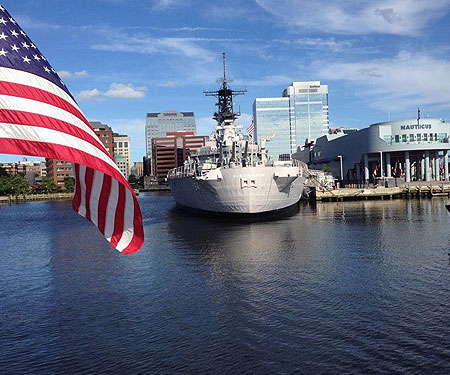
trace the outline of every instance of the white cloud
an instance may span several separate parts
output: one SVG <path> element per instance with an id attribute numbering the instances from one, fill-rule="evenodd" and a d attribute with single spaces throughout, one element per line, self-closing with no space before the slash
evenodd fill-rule
<path id="1" fill-rule="evenodd" d="M 332 50 L 334 52 L 341 52 L 347 50 L 353 46 L 353 42 L 349 40 L 345 40 L 341 41 L 337 40 L 334 38 L 325 39 L 321 38 L 300 38 L 300 39 L 289 41 L 290 44 L 295 44 L 299 45 L 303 48 L 322 49 Z"/>
<path id="2" fill-rule="evenodd" d="M 81 70 L 83 71 L 78 71 L 74 73 L 76 77 L 87 77 L 89 75 L 87 71 L 85 70 Z"/>
<path id="3" fill-rule="evenodd" d="M 402 110 L 414 108 L 423 105 L 438 107 L 447 107 L 450 100 L 450 92 L 448 88 L 448 73 L 450 69 L 450 61 L 441 59 L 425 54 L 412 54 L 403 50 L 396 57 L 387 59 L 379 59 L 367 61 L 346 63 L 331 63 L 318 74 L 324 79 L 340 81 L 339 80 L 351 81 L 355 90 L 368 99 L 372 107 L 385 110 L 388 108 Z"/>
<path id="4" fill-rule="evenodd" d="M 91 90 L 84 90 L 80 92 L 77 94 L 77 98 L 81 101 L 99 101 L 103 98 L 101 98 L 102 94 L 98 89 L 95 88 Z"/>
<path id="5" fill-rule="evenodd" d="M 204 38 L 181 38 L 173 37 L 157 38 L 138 35 L 131 36 L 122 34 L 115 33 L 113 37 L 103 43 L 91 45 L 91 49 L 114 52 L 130 52 L 144 54 L 169 55 L 179 55 L 198 60 L 210 61 L 214 60 L 215 55 L 207 49 L 202 47 L 201 43 L 217 41 Z"/>
<path id="6" fill-rule="evenodd" d="M 442 17 L 449 11 L 450 5 L 449 0 L 374 0 L 370 1 L 350 0 L 338 0 L 334 1 L 322 0 L 311 0 L 307 2 L 300 0 L 255 0 L 258 5 L 281 20 L 285 24 L 307 30 L 317 30 L 329 33 L 362 34 L 379 33 L 383 34 L 416 35 L 433 21 Z"/>
<path id="7" fill-rule="evenodd" d="M 71 72 L 66 70 L 62 70 L 57 72 L 60 78 L 74 78 L 72 77 L 79 78 L 83 78 L 88 76 L 89 75 L 87 71 L 85 70 L 75 72 Z"/>
<path id="8" fill-rule="evenodd" d="M 62 70 L 57 72 L 60 78 L 68 78 L 72 76 L 72 73 L 68 71 L 64 70 Z"/>
<path id="9" fill-rule="evenodd" d="M 113 83 L 108 91 L 104 93 L 105 96 L 117 98 L 128 99 L 136 99 L 145 97 L 146 87 L 136 87 L 130 84 L 124 85 L 126 84 L 121 84 Z"/>
<path id="10" fill-rule="evenodd" d="M 286 86 L 290 82 L 292 82 L 292 78 L 282 74 L 276 75 L 270 75 L 259 77 L 255 79 L 238 79 L 234 81 L 234 85 L 242 85 L 260 87 L 266 87 L 283 85 Z"/>
<path id="11" fill-rule="evenodd" d="M 20 24 L 23 29 L 28 29 L 49 30 L 56 30 L 61 28 L 61 25 L 60 25 L 53 23 L 49 23 L 37 20 L 32 18 L 27 15 L 16 15 L 15 19 L 19 25 Z"/>
<path id="12" fill-rule="evenodd" d="M 153 10 L 165 10 L 169 8 L 173 8 L 177 7 L 186 6 L 189 2 L 185 0 L 154 0 Z"/>
<path id="13" fill-rule="evenodd" d="M 157 84 L 158 87 L 172 88 L 176 87 L 176 86 L 175 82 L 171 81 L 166 81 L 168 82 L 162 82 Z"/>
<path id="14" fill-rule="evenodd" d="M 103 92 L 95 88 L 91 90 L 85 90 L 78 93 L 77 98 L 81 101 L 99 101 L 105 99 L 105 97 L 109 97 L 121 99 L 140 99 L 145 97 L 146 87 L 137 87 L 130 84 L 124 84 L 112 83 L 108 91 Z"/>

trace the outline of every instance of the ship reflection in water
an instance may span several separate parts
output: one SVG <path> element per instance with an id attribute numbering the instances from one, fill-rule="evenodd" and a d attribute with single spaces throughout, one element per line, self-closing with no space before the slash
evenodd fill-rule
<path id="1" fill-rule="evenodd" d="M 241 221 L 193 215 L 177 210 L 170 195 L 142 194 L 139 198 L 143 212 L 147 241 L 139 253 L 123 257 L 111 249 L 90 225 L 70 212 L 70 203 L 42 202 L 0 208 L 3 260 L 0 264 L 3 281 L 0 285 L 3 318 L 0 322 L 0 367 L 5 373 L 152 373 L 163 374 L 186 373 L 237 373 L 241 374 L 290 373 L 447 372 L 450 355 L 450 327 L 447 314 L 450 310 L 449 215 L 442 199 L 420 200 L 368 201 L 318 204 L 314 207 L 301 205 L 297 213 L 269 221 Z M 29 224 L 19 236 L 15 232 L 27 219 Z"/>

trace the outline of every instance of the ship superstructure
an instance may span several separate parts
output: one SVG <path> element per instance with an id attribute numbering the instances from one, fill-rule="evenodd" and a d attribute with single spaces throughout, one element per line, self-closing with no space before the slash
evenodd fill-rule
<path id="1" fill-rule="evenodd" d="M 168 175 L 168 182 L 177 205 L 185 208 L 220 213 L 257 214 L 284 209 L 297 204 L 301 197 L 305 179 L 303 167 L 295 165 L 295 161 L 286 161 L 280 162 L 271 160 L 268 156 L 266 146 L 271 137 L 260 140 L 262 144 L 258 145 L 252 140 L 246 139 L 241 132 L 242 127 L 235 122 L 240 114 L 235 112 L 233 108 L 233 97 L 244 94 L 247 90 L 233 90 L 229 87 L 226 75 L 225 54 L 223 54 L 223 77 L 220 88 L 215 91 L 204 91 L 205 95 L 217 97 L 217 110 L 212 117 L 217 123 L 215 130 L 211 135 L 208 143 L 195 154 L 191 155 L 182 167 L 171 170 Z"/>

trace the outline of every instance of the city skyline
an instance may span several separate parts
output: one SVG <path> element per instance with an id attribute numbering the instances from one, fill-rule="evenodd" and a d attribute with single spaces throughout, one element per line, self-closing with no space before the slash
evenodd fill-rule
<path id="1" fill-rule="evenodd" d="M 197 134 L 208 135 L 213 129 L 214 100 L 204 97 L 202 90 L 217 88 L 216 79 L 221 76 L 221 52 L 227 52 L 227 72 L 235 80 L 231 84 L 235 89 L 247 87 L 248 93 L 236 101 L 243 115 L 240 122 L 245 128 L 251 123 L 252 103 L 256 97 L 275 97 L 294 81 L 319 80 L 329 87 L 329 105 L 330 127 L 348 126 L 362 128 L 379 121 L 414 118 L 420 106 L 423 115 L 446 118 L 450 116 L 447 72 L 450 67 L 450 52 L 446 30 L 450 5 L 448 1 L 434 0 L 425 4 L 417 0 L 357 2 L 312 2 L 259 0 L 244 3 L 231 0 L 225 5 L 181 0 L 143 1 L 101 0 L 69 4 L 60 0 L 50 0 L 46 2 L 4 0 L 3 5 L 19 23 L 58 72 L 90 121 L 100 121 L 113 127 L 116 131 L 130 135 L 133 147 L 131 161 L 140 161 L 145 154 L 145 122 L 147 113 L 167 110 L 192 111 L 196 114 Z M 14 155 L 0 155 L 0 161 L 16 160 Z"/>

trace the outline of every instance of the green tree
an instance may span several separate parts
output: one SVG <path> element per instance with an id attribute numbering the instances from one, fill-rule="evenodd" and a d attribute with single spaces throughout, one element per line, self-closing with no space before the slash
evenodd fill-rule
<path id="1" fill-rule="evenodd" d="M 1 176 L 0 179 L 0 195 L 7 195 L 11 193 L 11 178 L 3 176 Z"/>
<path id="2" fill-rule="evenodd" d="M 5 168 L 1 167 L 0 168 L 0 177 L 9 177 L 7 172 Z"/>
<path id="3" fill-rule="evenodd" d="M 136 176 L 134 174 L 130 174 L 128 180 L 128 181 L 131 186 L 131 187 L 136 188 L 138 187 L 136 186 L 138 181 Z"/>
<path id="4" fill-rule="evenodd" d="M 143 190 L 144 186 L 144 176 L 140 176 L 138 180 L 138 188 L 142 188 Z"/>
<path id="5" fill-rule="evenodd" d="M 328 172 L 328 166 L 326 164 L 322 164 L 322 171 L 324 172 Z"/>
<path id="6" fill-rule="evenodd" d="M 24 177 L 20 175 L 15 175 L 11 180 L 11 190 L 13 194 L 17 196 L 18 195 L 29 193 L 31 189 L 28 181 Z"/>
<path id="7" fill-rule="evenodd" d="M 58 186 L 57 185 L 54 181 L 47 177 L 43 177 L 41 182 L 39 185 L 39 190 L 46 193 L 56 192 L 58 190 Z"/>
<path id="8" fill-rule="evenodd" d="M 66 192 L 74 192 L 75 180 L 73 177 L 66 177 L 64 180 L 65 188 Z"/>

